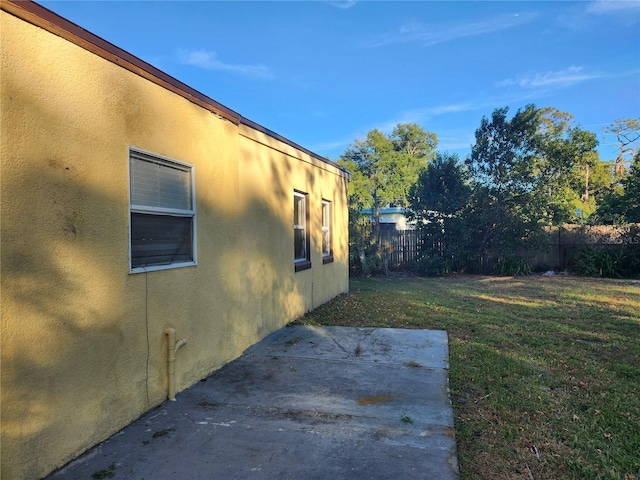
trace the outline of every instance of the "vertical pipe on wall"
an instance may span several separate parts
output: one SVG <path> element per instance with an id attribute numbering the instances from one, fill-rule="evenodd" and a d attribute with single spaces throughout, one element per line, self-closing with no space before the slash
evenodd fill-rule
<path id="1" fill-rule="evenodd" d="M 176 342 L 175 329 L 173 328 L 166 328 L 164 332 L 167 336 L 168 340 L 168 399 L 171 401 L 176 401 L 175 395 L 176 393 L 175 367 L 176 355 L 177 350 L 186 343 L 186 339 L 182 339 Z"/>

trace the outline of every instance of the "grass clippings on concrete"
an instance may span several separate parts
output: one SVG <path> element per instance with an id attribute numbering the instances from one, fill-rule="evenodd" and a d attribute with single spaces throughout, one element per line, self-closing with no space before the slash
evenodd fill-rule
<path id="1" fill-rule="evenodd" d="M 640 479 L 640 295 L 640 281 L 607 280 L 572 277 L 497 277 L 451 276 L 442 278 L 356 278 L 351 281 L 351 291 L 306 315 L 299 323 L 314 325 L 440 329 L 448 331 L 450 354 L 450 383 L 462 479 Z"/>

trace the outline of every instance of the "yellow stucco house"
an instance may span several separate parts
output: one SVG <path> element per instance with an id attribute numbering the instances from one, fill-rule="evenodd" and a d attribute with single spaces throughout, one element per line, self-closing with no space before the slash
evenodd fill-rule
<path id="1" fill-rule="evenodd" d="M 347 199 L 348 171 L 251 121 L 122 50 L 34 3 L 1 0 L 1 173 L 1 478 L 38 479 L 106 438 L 144 413 L 238 356 L 250 345 L 311 309 L 348 290 Z"/>

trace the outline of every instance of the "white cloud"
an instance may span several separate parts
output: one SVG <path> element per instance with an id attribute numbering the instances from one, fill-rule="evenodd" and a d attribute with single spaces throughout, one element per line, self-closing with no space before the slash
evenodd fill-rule
<path id="1" fill-rule="evenodd" d="M 448 113 L 455 113 L 474 110 L 477 108 L 474 104 L 464 103 L 463 104 L 459 104 L 441 105 L 432 107 L 425 109 L 425 114 L 429 116 L 433 116 L 440 115 Z"/>
<path id="2" fill-rule="evenodd" d="M 332 152 L 338 150 L 345 150 L 353 142 L 353 138 L 343 138 L 343 139 L 310 145 L 308 148 L 314 152 Z"/>
<path id="3" fill-rule="evenodd" d="M 269 67 L 262 65 L 254 65 L 232 64 L 224 63 L 219 60 L 217 54 L 213 52 L 202 50 L 194 50 L 190 51 L 182 51 L 179 53 L 182 64 L 190 65 L 207 70 L 227 72 L 244 76 L 262 79 L 270 79 L 274 78 L 274 74 Z"/>
<path id="4" fill-rule="evenodd" d="M 478 106 L 471 103 L 457 104 L 439 105 L 400 112 L 394 119 L 380 124 L 374 127 L 384 132 L 390 133 L 396 125 L 400 123 L 420 123 L 428 121 L 437 116 L 450 113 L 456 113 L 476 110 Z"/>
<path id="5" fill-rule="evenodd" d="M 636 0 L 597 0 L 590 3 L 586 10 L 589 13 L 598 15 L 622 12 L 640 12 L 640 2 Z"/>
<path id="6" fill-rule="evenodd" d="M 463 160 L 467 153 L 471 150 L 471 146 L 475 143 L 475 137 L 473 132 L 465 131 L 461 131 L 458 135 L 452 134 L 439 136 L 438 150 L 448 152 L 459 153 L 461 156 L 460 160 Z"/>
<path id="7" fill-rule="evenodd" d="M 329 4 L 337 8 L 343 9 L 347 9 L 351 8 L 356 5 L 357 1 L 358 0 L 346 0 L 344 1 L 335 1 L 329 2 Z"/>
<path id="8" fill-rule="evenodd" d="M 400 123 L 417 123 L 430 132 L 431 128 L 426 124 L 436 117 L 441 115 L 486 110 L 492 111 L 497 106 L 503 106 L 507 105 L 516 106 L 531 102 L 534 97 L 540 97 L 540 92 L 533 93 L 528 91 L 522 92 L 496 96 L 482 95 L 475 95 L 482 98 L 481 102 L 475 100 L 465 103 L 457 103 L 438 105 L 400 112 L 391 119 L 362 127 L 346 137 L 310 146 L 311 151 L 322 152 L 334 152 L 339 149 L 343 151 L 357 139 L 363 140 L 369 131 L 377 129 L 387 134 L 391 133 L 394 127 Z M 435 130 L 439 139 L 438 151 L 452 151 L 460 154 L 461 158 L 465 156 L 474 141 L 475 126 L 466 128 L 462 127 L 455 129 L 441 129 Z M 335 154 L 340 156 L 341 152 Z"/>
<path id="9" fill-rule="evenodd" d="M 583 67 L 572 66 L 566 69 L 557 71 L 552 71 L 524 76 L 512 79 L 506 79 L 496 83 L 496 87 L 501 87 L 518 86 L 524 88 L 537 88 L 542 87 L 557 86 L 561 87 L 592 79 L 598 75 L 583 73 Z"/>
<path id="10" fill-rule="evenodd" d="M 393 120 L 364 127 L 343 138 L 308 146 L 311 151 L 323 153 L 330 152 L 337 157 L 357 140 L 363 140 L 371 130 L 377 129 L 389 135 L 399 123 L 415 123 L 422 124 L 439 115 L 475 110 L 482 107 L 481 105 L 465 104 L 450 104 L 423 108 L 399 113 Z M 438 131 L 439 143 L 438 150 L 459 151 L 466 149 L 473 143 L 473 131 L 457 130 L 455 131 L 446 131 L 446 135 L 441 138 Z"/>
<path id="11" fill-rule="evenodd" d="M 461 38 L 476 36 L 512 28 L 532 20 L 537 15 L 529 13 L 502 15 L 473 22 L 454 24 L 422 24 L 418 22 L 411 22 L 401 26 L 397 31 L 381 35 L 365 43 L 366 47 L 377 47 L 395 44 L 416 43 L 423 47 L 430 46 Z"/>

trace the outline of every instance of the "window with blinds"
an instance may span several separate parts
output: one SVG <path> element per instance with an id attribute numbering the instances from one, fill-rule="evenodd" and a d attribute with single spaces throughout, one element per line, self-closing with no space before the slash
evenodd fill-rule
<path id="1" fill-rule="evenodd" d="M 332 253 L 331 224 L 331 202 L 326 200 L 322 200 L 322 247 L 323 263 L 329 263 L 333 261 Z"/>
<path id="2" fill-rule="evenodd" d="M 307 227 L 308 223 L 307 200 L 308 195 L 302 192 L 294 191 L 293 229 L 294 239 L 294 251 L 295 271 L 303 270 L 311 267 L 309 251 L 309 232 Z"/>
<path id="3" fill-rule="evenodd" d="M 195 265 L 195 218 L 193 180 L 193 167 L 145 153 L 131 150 L 129 160 L 130 186 L 130 272 L 154 270 L 191 265 Z"/>

